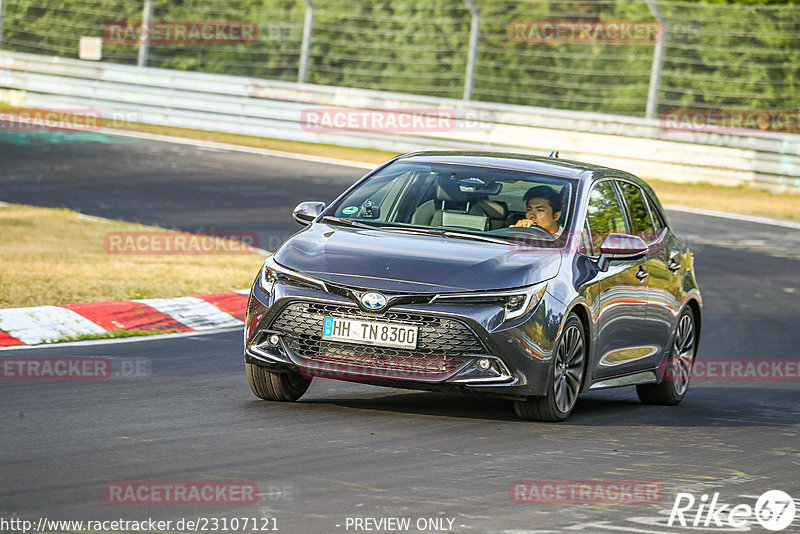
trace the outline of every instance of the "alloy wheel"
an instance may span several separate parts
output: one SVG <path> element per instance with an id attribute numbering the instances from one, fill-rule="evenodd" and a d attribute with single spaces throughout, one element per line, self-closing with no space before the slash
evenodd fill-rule
<path id="1" fill-rule="evenodd" d="M 695 355 L 695 332 L 692 318 L 690 314 L 684 314 L 681 318 L 677 329 L 673 349 L 672 369 L 673 379 L 673 387 L 676 394 L 683 395 L 688 387 L 694 359 Z"/>
<path id="2" fill-rule="evenodd" d="M 583 376 L 585 353 L 583 336 L 577 325 L 572 324 L 568 326 L 557 349 L 554 370 L 553 384 L 556 407 L 563 413 L 567 413 L 572 410 L 579 394 Z"/>

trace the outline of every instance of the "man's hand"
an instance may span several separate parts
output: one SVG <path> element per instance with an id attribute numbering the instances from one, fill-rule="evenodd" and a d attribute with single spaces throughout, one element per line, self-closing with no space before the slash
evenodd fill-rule
<path id="1" fill-rule="evenodd" d="M 550 234 L 555 235 L 554 233 L 547 229 L 537 224 L 531 219 L 524 218 L 509 226 L 509 228 L 513 228 L 517 227 L 522 228 L 536 228 L 544 231 Z"/>
<path id="2" fill-rule="evenodd" d="M 518 221 L 512 225 L 509 226 L 510 228 L 515 227 L 522 227 L 529 228 L 533 226 L 536 226 L 532 220 L 530 219 L 523 218 Z"/>

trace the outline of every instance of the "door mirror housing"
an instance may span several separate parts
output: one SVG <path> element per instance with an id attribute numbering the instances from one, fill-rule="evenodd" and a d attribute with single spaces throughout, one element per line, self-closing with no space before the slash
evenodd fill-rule
<path id="1" fill-rule="evenodd" d="M 323 211 L 326 206 L 325 202 L 312 201 L 310 202 L 302 202 L 295 207 L 292 214 L 294 219 L 299 223 L 303 225 L 308 225 Z"/>
<path id="2" fill-rule="evenodd" d="M 618 259 L 638 259 L 645 255 L 650 249 L 643 239 L 637 236 L 627 234 L 611 233 L 604 240 L 600 248 L 600 255 L 597 261 L 600 270 L 607 271 L 611 260 Z"/>

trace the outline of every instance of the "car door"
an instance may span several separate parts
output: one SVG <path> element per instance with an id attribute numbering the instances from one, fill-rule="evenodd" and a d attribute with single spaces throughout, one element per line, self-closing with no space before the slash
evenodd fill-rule
<path id="1" fill-rule="evenodd" d="M 608 377 L 627 373 L 631 368 L 631 359 L 635 362 L 646 344 L 646 334 L 645 327 L 648 286 L 646 280 L 637 277 L 642 263 L 638 260 L 612 260 L 606 272 L 599 271 L 579 289 L 590 308 L 595 326 L 594 348 L 590 359 L 592 376 L 596 378 Z M 600 252 L 600 245 L 609 233 L 625 233 L 629 231 L 622 204 L 612 180 L 604 180 L 595 184 L 590 194 L 587 209 L 585 234 L 583 241 L 588 248 L 587 255 L 597 258 Z"/>
<path id="2" fill-rule="evenodd" d="M 632 355 L 626 367 L 632 370 L 639 370 L 651 368 L 657 365 L 668 344 L 672 321 L 665 314 L 664 299 L 671 274 L 664 260 L 664 251 L 669 237 L 665 227 L 655 223 L 646 195 L 638 185 L 628 180 L 618 179 L 614 180 L 622 197 L 631 234 L 640 237 L 648 244 L 649 252 L 638 261 L 637 277 L 647 284 L 648 288 L 645 327 L 645 336 L 641 348 Z"/>
<path id="3" fill-rule="evenodd" d="M 686 293 L 683 283 L 683 275 L 687 269 L 691 269 L 691 257 L 685 246 L 672 232 L 666 222 L 666 218 L 657 205 L 645 194 L 653 220 L 656 234 L 658 238 L 652 247 L 653 251 L 653 258 L 650 269 L 650 292 L 648 298 L 648 335 L 653 341 L 669 349 L 677 325 L 677 321 Z"/>

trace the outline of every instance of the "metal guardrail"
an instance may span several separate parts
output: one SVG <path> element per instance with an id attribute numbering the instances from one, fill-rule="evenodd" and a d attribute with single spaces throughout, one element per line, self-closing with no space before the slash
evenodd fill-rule
<path id="1" fill-rule="evenodd" d="M 800 187 L 800 135 L 773 133 L 718 133 L 699 131 L 671 131 L 661 128 L 658 121 L 620 116 L 488 103 L 192 72 L 145 68 L 0 51 L 0 98 L 6 105 L 42 108 L 95 108 L 106 118 L 160 125 L 400 152 L 427 149 L 501 150 L 541 154 L 557 148 L 564 158 L 621 168 L 644 177 L 676 181 L 708 181 L 718 183 L 756 182 L 780 186 Z M 313 108 L 334 108 L 386 110 L 446 110 L 455 116 L 455 127 L 438 131 L 315 131 L 303 123 L 303 112 Z"/>

